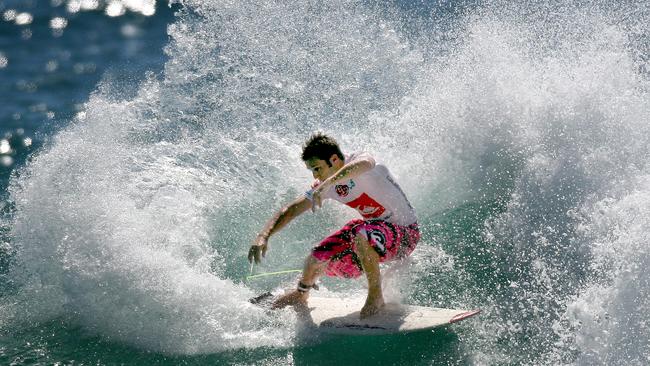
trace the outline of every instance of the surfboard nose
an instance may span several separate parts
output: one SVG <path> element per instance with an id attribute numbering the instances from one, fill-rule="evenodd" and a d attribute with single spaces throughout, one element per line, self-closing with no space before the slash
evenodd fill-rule
<path id="1" fill-rule="evenodd" d="M 479 309 L 475 309 L 457 315 L 453 317 L 449 320 L 449 324 L 451 324 L 462 320 L 471 317 L 480 313 L 482 311 Z"/>

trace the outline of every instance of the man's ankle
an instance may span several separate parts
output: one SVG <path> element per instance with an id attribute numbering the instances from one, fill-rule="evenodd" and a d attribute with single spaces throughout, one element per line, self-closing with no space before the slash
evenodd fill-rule
<path id="1" fill-rule="evenodd" d="M 367 303 L 378 303 L 382 304 L 384 303 L 384 299 L 382 295 L 374 295 L 374 296 L 369 294 L 367 297 L 366 302 Z"/>
<path id="2" fill-rule="evenodd" d="M 383 292 L 380 286 L 375 288 L 371 287 L 368 290 L 368 297 L 371 298 L 375 299 L 378 298 L 382 298 L 383 300 Z"/>

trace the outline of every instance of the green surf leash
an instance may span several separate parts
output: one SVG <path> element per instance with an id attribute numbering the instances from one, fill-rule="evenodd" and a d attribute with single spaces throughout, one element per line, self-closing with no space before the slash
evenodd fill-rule
<path id="1" fill-rule="evenodd" d="M 252 273 L 253 265 L 251 265 L 251 269 L 250 273 L 251 273 L 249 276 L 245 277 L 245 281 L 247 281 L 264 277 L 272 276 L 277 275 L 302 272 L 303 271 L 299 269 L 281 270 L 283 271 L 270 272 L 262 273 L 254 275 Z"/>
<path id="2" fill-rule="evenodd" d="M 264 277 L 293 273 L 302 272 L 302 270 L 300 269 L 292 269 L 273 272 L 269 272 L 257 274 L 253 275 L 254 269 L 255 261 L 251 261 L 249 272 L 249 275 L 244 278 L 244 282 L 246 282 L 252 279 L 256 279 Z"/>

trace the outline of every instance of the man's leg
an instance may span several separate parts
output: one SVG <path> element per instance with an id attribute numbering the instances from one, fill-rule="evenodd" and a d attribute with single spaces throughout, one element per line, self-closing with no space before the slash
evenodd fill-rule
<path id="1" fill-rule="evenodd" d="M 321 274 L 323 270 L 326 266 L 328 262 L 321 262 L 319 261 L 310 254 L 305 261 L 301 279 L 300 282 L 307 287 L 314 285 L 317 279 Z M 290 305 L 297 305 L 301 304 L 306 305 L 309 294 L 309 291 L 301 292 L 296 289 L 289 292 L 281 296 L 273 303 L 272 308 L 277 309 Z"/>
<path id="2" fill-rule="evenodd" d="M 365 235 L 357 235 L 355 238 L 356 252 L 360 260 L 368 282 L 368 293 L 366 301 L 360 313 L 360 317 L 363 318 L 370 316 L 378 312 L 383 307 L 384 303 L 383 295 L 381 285 L 381 277 L 379 265 L 379 255 L 369 243 Z"/>

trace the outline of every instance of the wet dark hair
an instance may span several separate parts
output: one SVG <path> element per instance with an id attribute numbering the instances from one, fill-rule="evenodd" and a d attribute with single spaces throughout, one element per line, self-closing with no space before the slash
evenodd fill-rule
<path id="1" fill-rule="evenodd" d="M 314 134 L 308 139 L 303 147 L 302 160 L 306 161 L 310 159 L 315 158 L 326 161 L 329 166 L 332 166 L 329 160 L 331 156 L 335 154 L 342 160 L 344 160 L 344 156 L 339 147 L 337 142 L 333 138 L 322 133 L 319 132 Z"/>

